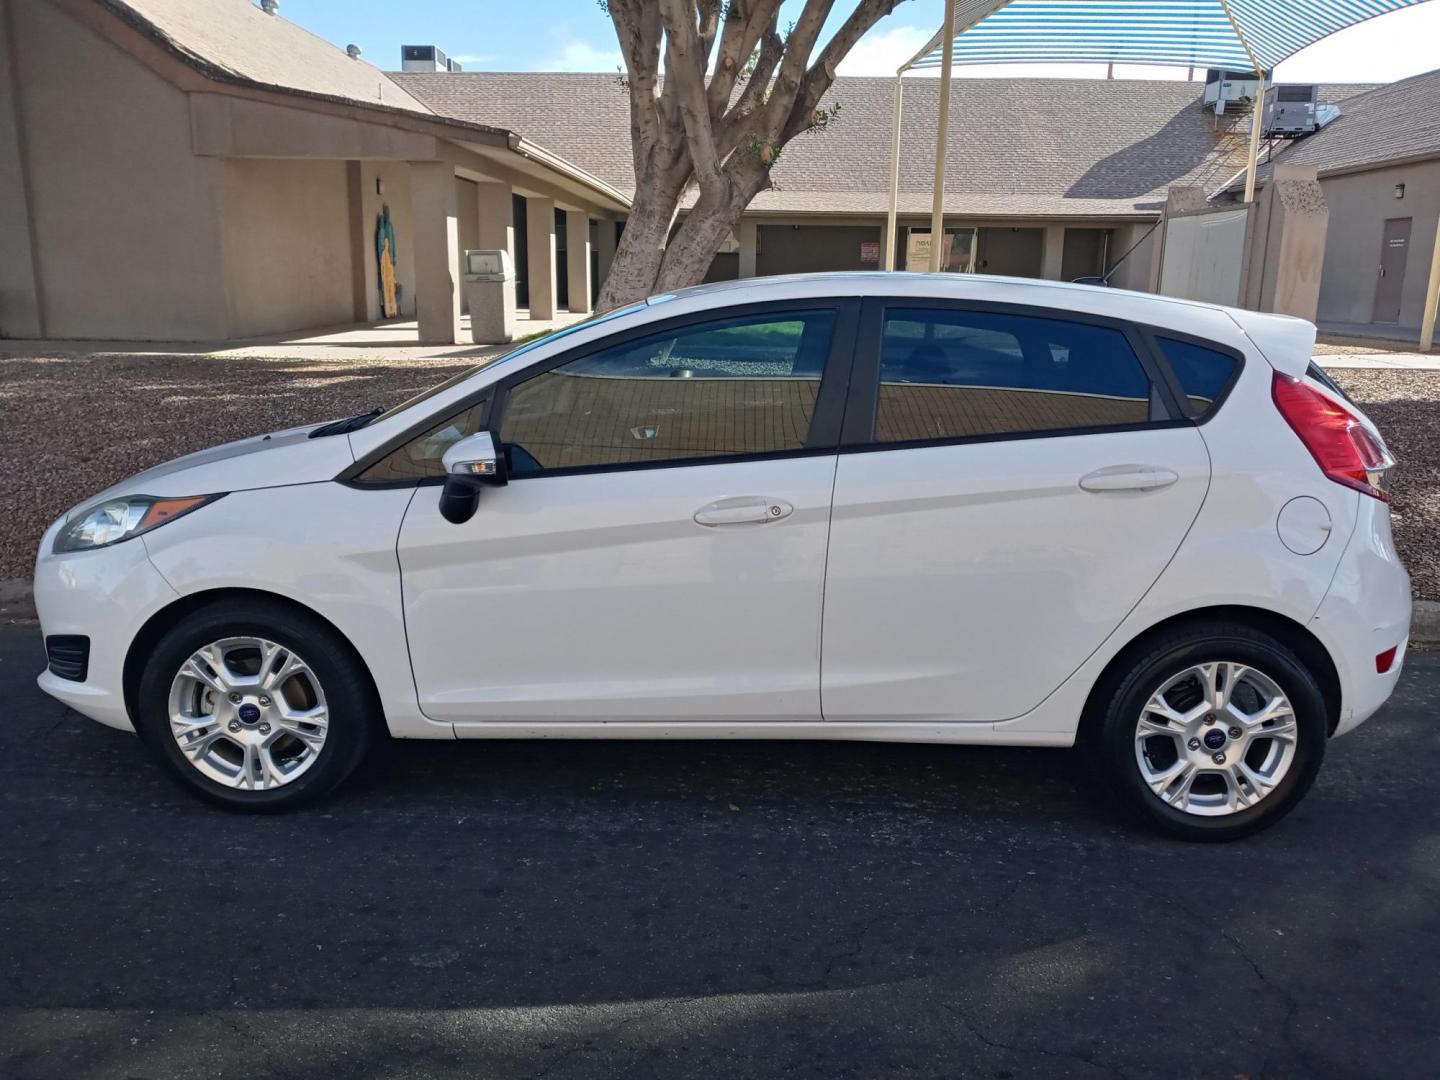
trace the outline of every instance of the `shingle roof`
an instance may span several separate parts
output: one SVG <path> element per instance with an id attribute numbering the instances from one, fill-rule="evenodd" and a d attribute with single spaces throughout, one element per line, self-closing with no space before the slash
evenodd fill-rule
<path id="1" fill-rule="evenodd" d="M 1358 169 L 1395 161 L 1440 157 L 1440 69 L 1431 72 L 1374 89 L 1345 101 L 1340 117 L 1311 136 L 1296 141 L 1275 156 L 1275 163 L 1315 165 L 1321 173 Z M 1261 169 L 1262 178 L 1268 175 L 1268 169 Z"/>
<path id="2" fill-rule="evenodd" d="M 169 46 L 211 74 L 232 77 L 267 86 L 429 114 L 430 110 L 372 64 L 350 58 L 344 51 L 281 16 L 267 14 L 251 0 L 105 0 L 120 17 L 162 37 Z"/>
<path id="3" fill-rule="evenodd" d="M 1171 184 L 1194 184 L 1213 190 L 1244 166 L 1246 135 L 1216 130 L 1201 103 L 1201 84 L 1170 81 L 1054 79 L 962 79 L 953 84 L 946 212 L 983 216 L 1154 216 Z M 390 77 L 439 114 L 513 129 L 628 192 L 634 187 L 627 99 L 616 74 L 476 73 L 394 74 Z M 840 78 L 826 101 L 840 103 L 840 116 L 824 131 L 804 134 L 787 146 L 773 173 L 776 188 L 755 199 L 755 210 L 779 213 L 884 213 L 887 204 L 889 152 L 894 80 L 889 78 Z M 902 212 L 929 212 L 938 79 L 906 79 L 900 184 Z M 1369 87 L 1323 87 L 1322 100 L 1337 102 Z"/>
<path id="4" fill-rule="evenodd" d="M 503 127 L 516 132 L 628 193 L 634 186 L 627 96 L 617 73 L 517 73 L 463 72 L 459 73 L 391 73 L 389 77 L 441 116 Z"/>

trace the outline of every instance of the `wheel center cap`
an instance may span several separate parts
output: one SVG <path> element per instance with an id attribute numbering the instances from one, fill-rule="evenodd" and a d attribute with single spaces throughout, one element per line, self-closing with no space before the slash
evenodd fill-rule
<path id="1" fill-rule="evenodd" d="M 1203 737 L 1204 746 L 1211 751 L 1217 751 L 1224 747 L 1228 741 L 1226 733 L 1218 728 L 1214 728 L 1206 732 Z M 242 719 L 244 718 L 242 709 Z"/>
<path id="2" fill-rule="evenodd" d="M 251 724 L 258 723 L 262 714 L 260 709 L 256 704 L 247 702 L 241 705 L 237 712 L 238 718 L 242 723 Z"/>

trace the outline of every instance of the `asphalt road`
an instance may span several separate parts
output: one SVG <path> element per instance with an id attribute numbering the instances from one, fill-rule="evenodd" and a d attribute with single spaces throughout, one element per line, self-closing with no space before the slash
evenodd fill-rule
<path id="1" fill-rule="evenodd" d="M 1276 830 L 1236 845 L 1211 847 L 1177 844 L 1130 830 L 1065 752 L 829 744 L 474 743 L 385 746 L 381 763 L 321 810 L 280 818 L 244 818 L 201 807 L 160 776 L 134 739 L 77 718 L 33 688 L 42 653 L 34 629 L 0 629 L 0 1077 L 20 1078 L 341 1077 L 1172 1077 L 1433 1076 L 1440 1068 L 1440 655 L 1413 655 L 1395 703 L 1359 732 L 1337 743 L 1310 798 Z"/>

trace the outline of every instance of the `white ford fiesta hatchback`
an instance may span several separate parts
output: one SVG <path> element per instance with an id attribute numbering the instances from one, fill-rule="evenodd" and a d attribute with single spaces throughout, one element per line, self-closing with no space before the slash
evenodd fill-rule
<path id="1" fill-rule="evenodd" d="M 1411 591 L 1391 539 L 1384 475 L 1393 463 L 1372 424 L 1310 363 L 1315 329 L 1303 321 L 1097 288 L 967 276 L 844 274 L 738 281 L 655 298 L 526 345 L 389 411 L 242 440 L 144 471 L 65 514 L 42 538 L 34 587 L 49 659 L 39 685 L 83 714 L 138 734 L 166 767 L 197 793 L 234 808 L 287 808 L 332 791 L 378 738 L 815 738 L 1090 748 L 1122 801 L 1147 822 L 1185 838 L 1234 838 L 1278 819 L 1313 782 L 1329 738 L 1355 728 L 1392 694 L 1407 644 Z"/>

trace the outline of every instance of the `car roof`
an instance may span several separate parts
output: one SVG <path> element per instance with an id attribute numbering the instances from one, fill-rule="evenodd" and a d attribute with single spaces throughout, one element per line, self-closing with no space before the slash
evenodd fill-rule
<path id="1" fill-rule="evenodd" d="M 814 273 L 740 279 L 711 283 L 651 297 L 637 321 L 750 303 L 826 297 L 914 297 L 917 301 L 947 299 L 1048 308 L 1142 323 L 1219 342 L 1235 348 L 1257 347 L 1271 362 L 1289 374 L 1300 374 L 1309 363 L 1315 339 L 1315 325 L 1295 317 L 1251 311 L 1177 297 L 1057 281 L 980 274 L 863 271 Z"/>

